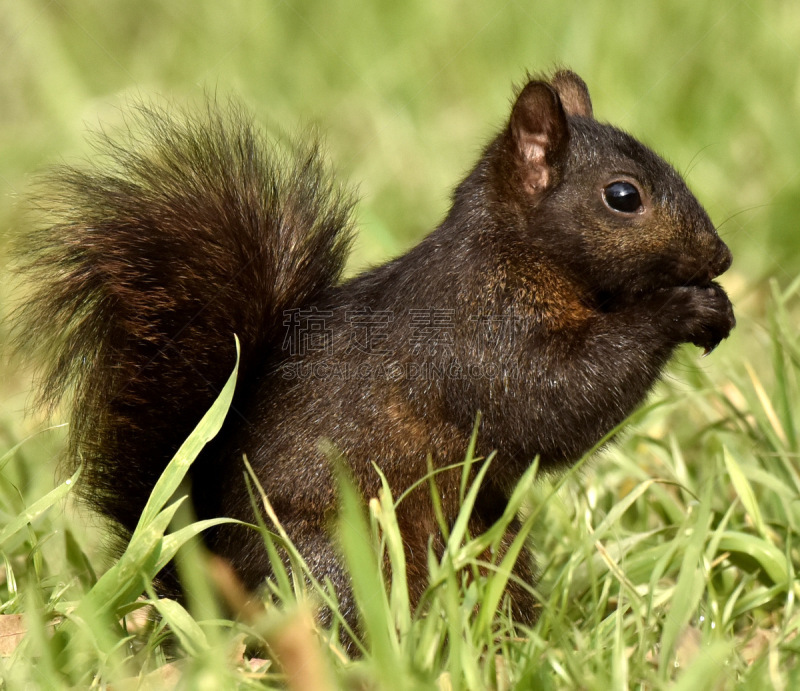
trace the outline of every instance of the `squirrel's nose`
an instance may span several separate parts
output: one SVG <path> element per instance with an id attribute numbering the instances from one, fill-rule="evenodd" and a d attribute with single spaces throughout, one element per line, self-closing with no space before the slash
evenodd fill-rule
<path id="1" fill-rule="evenodd" d="M 720 241 L 719 246 L 711 262 L 710 267 L 711 278 L 713 279 L 722 274 L 731 266 L 732 260 L 732 255 L 726 244 Z"/>

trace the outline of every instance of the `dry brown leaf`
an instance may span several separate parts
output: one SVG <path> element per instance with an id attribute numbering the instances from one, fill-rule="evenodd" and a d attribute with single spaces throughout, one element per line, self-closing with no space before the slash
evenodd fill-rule
<path id="1" fill-rule="evenodd" d="M 132 677 L 118 681 L 113 684 L 108 686 L 109 691 L 170 691 L 178 687 L 182 674 L 181 663 L 177 662 L 172 662 L 164 665 L 142 677 Z"/>
<path id="2" fill-rule="evenodd" d="M 754 634 L 749 638 L 740 651 L 743 660 L 748 666 L 761 657 L 766 650 L 770 647 L 770 644 L 779 640 L 779 635 L 776 631 L 760 628 L 755 630 Z"/>
<path id="3" fill-rule="evenodd" d="M 294 691 L 313 689 L 317 691 L 326 691 L 334 688 L 315 630 L 313 615 L 307 609 L 300 609 L 294 615 L 287 617 L 283 624 L 268 635 L 268 640 L 271 650 L 275 651 L 277 660 L 286 675 L 288 687 Z"/>
<path id="4" fill-rule="evenodd" d="M 696 657 L 700 650 L 702 642 L 702 633 L 698 628 L 691 626 L 687 626 L 681 633 L 678 639 L 675 652 L 675 666 L 682 668 L 686 668 Z"/>
<path id="5" fill-rule="evenodd" d="M 496 655 L 495 659 L 496 679 L 495 679 L 497 691 L 508 691 L 511 687 L 511 677 L 508 664 L 505 658 L 501 655 Z"/>
<path id="6" fill-rule="evenodd" d="M 24 638 L 26 629 L 22 615 L 12 614 L 14 615 L 0 615 L 0 656 L 5 657 L 11 656 Z"/>
<path id="7" fill-rule="evenodd" d="M 140 635 L 149 630 L 157 616 L 155 608 L 149 604 L 143 604 L 142 606 L 128 613 L 120 623 L 130 635 Z M 139 598 L 139 602 L 145 603 L 147 599 L 143 596 Z"/>
<path id="8" fill-rule="evenodd" d="M 234 665 L 241 666 L 247 665 L 247 662 L 244 657 L 246 650 L 245 635 L 240 633 L 235 637 L 231 643 L 230 659 Z"/>
<path id="9" fill-rule="evenodd" d="M 270 668 L 272 664 L 271 660 L 253 657 L 249 659 L 245 663 L 251 674 L 256 677 L 264 676 Z"/>
<path id="10" fill-rule="evenodd" d="M 259 621 L 266 611 L 262 602 L 246 589 L 229 562 L 215 555 L 210 555 L 208 563 L 210 576 L 222 598 L 235 614 L 237 618 L 251 625 Z"/>

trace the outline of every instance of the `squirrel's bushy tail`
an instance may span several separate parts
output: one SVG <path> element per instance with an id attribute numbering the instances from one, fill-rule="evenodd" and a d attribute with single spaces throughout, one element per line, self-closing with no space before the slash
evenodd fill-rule
<path id="1" fill-rule="evenodd" d="M 19 339 L 43 348 L 42 401 L 51 405 L 72 392 L 70 457 L 85 466 L 81 484 L 90 503 L 128 532 L 135 524 L 157 477 L 213 401 L 232 370 L 235 360 L 234 333 L 241 340 L 240 386 L 281 354 L 284 311 L 306 305 L 338 281 L 349 251 L 351 198 L 332 182 L 314 144 L 277 145 L 264 139 L 239 107 L 210 105 L 199 115 L 140 106 L 122 137 L 99 136 L 99 162 L 93 167 L 59 167 L 48 175 L 35 204 L 47 217 L 46 225 L 30 232 L 20 243 L 24 273 L 33 281 L 33 293 L 18 313 Z"/>

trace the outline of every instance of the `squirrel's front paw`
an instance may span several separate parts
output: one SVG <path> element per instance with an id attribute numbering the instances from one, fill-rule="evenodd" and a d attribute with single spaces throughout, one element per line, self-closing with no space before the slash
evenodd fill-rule
<path id="1" fill-rule="evenodd" d="M 706 355 L 730 334 L 736 323 L 732 305 L 723 288 L 714 282 L 706 286 L 679 286 L 663 292 L 660 314 L 665 331 L 679 343 L 688 342 L 704 349 Z"/>

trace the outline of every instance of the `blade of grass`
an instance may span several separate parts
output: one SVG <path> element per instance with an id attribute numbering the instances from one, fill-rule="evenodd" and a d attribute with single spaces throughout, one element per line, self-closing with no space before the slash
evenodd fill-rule
<path id="1" fill-rule="evenodd" d="M 134 533 L 147 526 L 173 496 L 188 472 L 191 465 L 205 445 L 216 436 L 223 424 L 232 401 L 238 374 L 240 347 L 238 337 L 235 337 L 236 353 L 236 363 L 232 372 L 217 398 L 190 435 L 180 447 L 157 482 L 143 511 Z"/>
<path id="2" fill-rule="evenodd" d="M 689 536 L 685 540 L 685 551 L 668 615 L 663 629 L 659 659 L 659 668 L 663 676 L 669 673 L 670 665 L 680 633 L 689 622 L 702 596 L 704 583 L 702 559 L 703 550 L 710 526 L 713 483 L 708 481 L 705 491 L 683 530 L 689 530 Z"/>
<path id="3" fill-rule="evenodd" d="M 0 547 L 4 547 L 6 542 L 12 538 L 18 532 L 24 529 L 33 521 L 63 499 L 72 489 L 80 474 L 80 468 L 73 475 L 43 497 L 35 502 L 23 512 L 6 524 L 0 532 Z"/>

